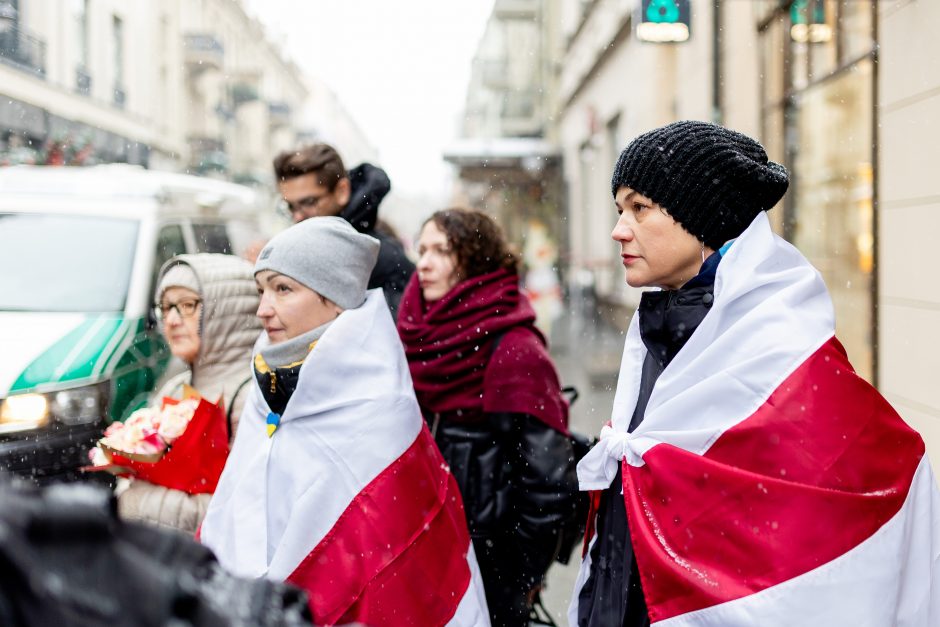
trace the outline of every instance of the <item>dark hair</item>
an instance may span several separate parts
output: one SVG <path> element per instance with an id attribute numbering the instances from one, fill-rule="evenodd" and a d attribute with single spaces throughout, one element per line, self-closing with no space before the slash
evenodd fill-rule
<path id="1" fill-rule="evenodd" d="M 276 182 L 279 182 L 310 174 L 317 174 L 318 184 L 324 186 L 332 193 L 340 180 L 347 176 L 343 162 L 339 154 L 331 145 L 321 143 L 304 146 L 296 150 L 282 152 L 274 159 L 273 164 Z"/>
<path id="2" fill-rule="evenodd" d="M 445 235 L 449 245 L 455 254 L 458 277 L 461 280 L 503 269 L 517 274 L 520 260 L 518 255 L 506 240 L 502 230 L 493 218 L 481 211 L 462 208 L 450 208 L 435 212 L 425 223 L 433 222 Z"/>

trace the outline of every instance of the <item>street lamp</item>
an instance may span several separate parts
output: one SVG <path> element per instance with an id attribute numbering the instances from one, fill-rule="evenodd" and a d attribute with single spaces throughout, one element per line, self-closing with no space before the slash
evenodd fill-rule
<path id="1" fill-rule="evenodd" d="M 16 24 L 17 20 L 17 10 L 9 1 L 0 1 L 0 34 L 4 34 L 12 30 Z"/>

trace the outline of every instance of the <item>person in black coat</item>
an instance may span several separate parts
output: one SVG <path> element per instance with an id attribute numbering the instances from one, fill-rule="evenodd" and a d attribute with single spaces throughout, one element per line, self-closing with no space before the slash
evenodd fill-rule
<path id="1" fill-rule="evenodd" d="M 643 293 L 638 310 L 640 338 L 648 351 L 642 365 L 638 398 L 627 430 L 630 434 L 641 424 L 658 378 L 704 320 L 714 303 L 715 276 L 723 254 L 759 213 L 773 207 L 787 190 L 788 178 L 785 168 L 769 160 L 762 146 L 753 139 L 720 126 L 699 122 L 677 122 L 639 136 L 622 151 L 612 176 L 612 190 L 619 217 L 611 237 L 619 244 L 627 283 L 634 287 L 658 287 L 662 290 Z M 570 618 L 578 627 L 647 627 L 650 621 L 639 568 L 632 546 L 624 494 L 621 468 L 608 488 L 602 492 L 593 525 L 597 536 L 589 551 L 590 565 L 587 578 L 575 593 Z"/>
<path id="2" fill-rule="evenodd" d="M 617 477 L 602 495 L 596 523 L 597 540 L 591 548 L 591 559 L 595 567 L 579 594 L 578 626 L 614 626 L 645 627 L 650 624 L 636 560 L 630 543 L 626 509 L 622 492 L 622 474 L 618 472 Z M 710 309 L 713 299 L 715 274 L 721 257 L 721 252 L 714 252 L 704 262 L 698 275 L 676 290 L 643 293 L 639 309 L 641 337 L 649 352 L 643 364 L 639 394 L 629 428 L 630 433 L 641 423 L 656 380 L 694 332 Z"/>
<path id="3" fill-rule="evenodd" d="M 363 163 L 347 172 L 339 154 L 331 145 L 319 143 L 279 154 L 274 160 L 274 171 L 284 209 L 296 223 L 311 217 L 337 215 L 347 220 L 361 233 L 374 237 L 380 241 L 379 256 L 367 288 L 382 288 L 394 319 L 397 315 L 398 305 L 405 287 L 415 268 L 404 252 L 403 246 L 394 234 L 378 217 L 379 205 L 389 192 L 391 185 L 388 177 L 382 169 L 368 163 Z"/>
<path id="4" fill-rule="evenodd" d="M 550 564 L 557 557 L 565 531 L 575 522 L 577 491 L 574 456 L 568 429 L 568 405 L 562 395 L 558 378 L 541 333 L 534 325 L 535 313 L 525 295 L 519 292 L 518 262 L 493 219 L 482 212 L 451 208 L 434 214 L 424 225 L 419 240 L 420 262 L 401 302 L 398 324 L 420 407 L 460 489 L 494 627 L 523 627 L 528 624 L 529 606 Z"/>

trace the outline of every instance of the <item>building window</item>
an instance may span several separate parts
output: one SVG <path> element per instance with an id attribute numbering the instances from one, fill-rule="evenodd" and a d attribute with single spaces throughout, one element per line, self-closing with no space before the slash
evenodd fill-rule
<path id="1" fill-rule="evenodd" d="M 76 58 L 79 64 L 86 69 L 89 65 L 89 29 L 88 8 L 89 0 L 72 0 L 73 14 L 74 18 L 76 43 Z"/>
<path id="2" fill-rule="evenodd" d="M 75 71 L 75 88 L 78 93 L 90 96 L 92 83 L 90 71 L 89 36 L 89 25 L 88 8 L 89 0 L 72 0 L 72 9 L 75 38 L 75 56 L 76 60 Z"/>
<path id="3" fill-rule="evenodd" d="M 114 84 L 113 101 L 116 106 L 123 107 L 126 101 L 126 96 L 124 80 L 125 76 L 124 66 L 125 62 L 124 31 L 124 24 L 122 19 L 116 15 L 112 17 L 112 42 L 114 74 Z"/>
<path id="4" fill-rule="evenodd" d="M 760 23 L 762 77 L 762 138 L 772 159 L 782 160 L 791 174 L 791 186 L 779 216 L 772 216 L 776 227 L 803 252 L 820 271 L 832 296 L 836 313 L 837 332 L 859 374 L 870 381 L 875 381 L 874 250 L 873 182 L 875 97 L 873 76 L 875 4 L 837 0 L 793 0 L 789 2 L 764 3 L 764 16 Z"/>

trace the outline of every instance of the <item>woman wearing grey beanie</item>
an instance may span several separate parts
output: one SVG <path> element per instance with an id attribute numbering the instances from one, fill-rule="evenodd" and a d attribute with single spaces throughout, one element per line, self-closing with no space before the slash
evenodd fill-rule
<path id="1" fill-rule="evenodd" d="M 179 255 L 166 262 L 159 273 L 155 293 L 155 311 L 160 330 L 169 345 L 172 354 L 187 366 L 184 371 L 166 381 L 153 397 L 155 406 L 165 397 L 182 398 L 184 384 L 190 385 L 211 402 L 221 399 L 229 420 L 229 432 L 232 439 L 245 400 L 250 372 L 248 365 L 252 347 L 262 327 L 254 315 L 258 301 L 249 263 L 235 255 L 205 254 Z M 192 534 L 196 531 L 208 507 L 211 494 L 190 494 L 134 478 L 118 498 L 119 514 L 126 519 L 141 520 Z"/>
<path id="2" fill-rule="evenodd" d="M 265 330 L 253 354 L 254 381 L 235 442 L 199 535 L 225 567 L 241 576 L 286 580 L 307 591 L 315 624 L 426 625 L 488 625 L 479 572 L 464 519 L 459 491 L 420 415 L 405 356 L 381 289 L 365 289 L 378 254 L 379 241 L 358 232 L 341 217 L 315 217 L 296 224 L 272 239 L 259 254 L 254 270 L 260 301 L 257 313 Z"/>
<path id="3" fill-rule="evenodd" d="M 692 626 L 877 625 L 933 625 L 938 615 L 940 576 L 935 529 L 940 525 L 937 489 L 920 439 L 870 384 L 856 375 L 835 335 L 832 302 L 819 274 L 800 252 L 773 232 L 765 213 L 780 201 L 788 186 L 787 170 L 768 159 L 763 147 L 752 138 L 711 123 L 677 122 L 640 135 L 624 149 L 614 169 L 611 189 L 618 215 L 613 232 L 630 286 L 660 288 L 645 292 L 628 331 L 612 415 L 597 445 L 578 464 L 579 487 L 594 494 L 584 558 L 568 617 L 578 627 L 663 624 Z"/>

